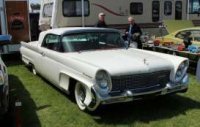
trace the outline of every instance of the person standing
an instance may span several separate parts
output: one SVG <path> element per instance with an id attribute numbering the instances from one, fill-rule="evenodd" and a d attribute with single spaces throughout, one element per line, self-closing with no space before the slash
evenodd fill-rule
<path id="1" fill-rule="evenodd" d="M 107 26 L 105 22 L 105 14 L 102 12 L 98 14 L 98 21 L 95 25 L 95 27 L 99 27 L 106 28 Z"/>
<path id="2" fill-rule="evenodd" d="M 188 50 L 188 46 L 192 44 L 192 41 L 191 32 L 186 32 L 184 37 L 183 42 L 185 46 L 185 49 Z"/>
<path id="3" fill-rule="evenodd" d="M 129 43 L 130 46 L 130 41 L 135 41 L 137 44 L 137 46 L 140 50 L 142 48 L 142 44 L 140 38 L 140 37 L 142 34 L 141 28 L 136 24 L 134 18 L 132 17 L 128 17 L 128 23 L 129 25 L 126 29 L 125 33 L 125 37 Z"/>

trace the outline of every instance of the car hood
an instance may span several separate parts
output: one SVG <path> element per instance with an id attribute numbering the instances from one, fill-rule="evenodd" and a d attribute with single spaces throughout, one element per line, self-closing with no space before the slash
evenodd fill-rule
<path id="1" fill-rule="evenodd" d="M 119 49 L 107 50 L 91 51 L 76 53 L 74 53 L 70 54 L 70 57 L 75 60 L 79 62 L 82 62 L 89 65 L 97 67 L 100 69 L 106 70 L 109 74 L 114 75 L 121 75 L 129 73 L 130 74 L 141 73 L 145 73 L 163 70 L 168 70 L 172 68 L 172 64 L 167 60 L 163 58 L 149 54 L 141 50 L 130 48 L 128 49 Z"/>

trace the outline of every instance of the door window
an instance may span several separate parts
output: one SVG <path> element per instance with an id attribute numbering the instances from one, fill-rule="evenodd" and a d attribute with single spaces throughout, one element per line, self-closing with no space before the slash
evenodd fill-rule
<path id="1" fill-rule="evenodd" d="M 52 17 L 53 3 L 47 3 L 49 4 L 44 4 L 42 16 L 43 14 L 43 17 Z"/>

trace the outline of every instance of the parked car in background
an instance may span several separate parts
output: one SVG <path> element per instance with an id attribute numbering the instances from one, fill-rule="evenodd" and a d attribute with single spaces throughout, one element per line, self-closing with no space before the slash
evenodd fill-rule
<path id="1" fill-rule="evenodd" d="M 176 31 L 165 36 L 156 38 L 156 40 L 159 40 L 161 44 L 167 44 L 171 43 L 176 44 L 183 44 L 183 40 L 187 33 L 190 33 L 190 37 L 192 38 L 192 44 L 199 46 L 200 46 L 200 27 L 190 27 L 192 28 L 187 28 L 179 30 Z"/>
<path id="2" fill-rule="evenodd" d="M 157 96 L 158 95 L 165 95 L 171 93 L 182 92 L 186 92 L 188 88 L 188 77 L 187 70 L 189 63 L 188 59 L 186 58 L 142 50 L 132 48 L 128 48 L 127 49 L 119 31 L 114 29 L 81 27 L 75 28 L 64 28 L 52 29 L 47 31 L 41 32 L 38 41 L 28 43 L 22 42 L 21 50 L 22 59 L 25 64 L 31 67 L 34 74 L 38 73 L 60 89 L 68 93 L 74 93 L 75 99 L 78 106 L 81 110 L 88 110 L 93 111 L 101 104 L 106 104 L 124 102 L 142 98 L 151 95 Z"/>
<path id="3" fill-rule="evenodd" d="M 9 89 L 8 78 L 7 69 L 4 63 L 1 58 L 0 56 L 0 115 L 2 115 L 6 113 L 8 109 L 9 103 Z"/>

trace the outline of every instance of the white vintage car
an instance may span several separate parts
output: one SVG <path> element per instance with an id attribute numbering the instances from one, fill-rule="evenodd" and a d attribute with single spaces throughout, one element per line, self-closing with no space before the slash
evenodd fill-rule
<path id="1" fill-rule="evenodd" d="M 30 66 L 34 74 L 38 73 L 63 91 L 74 94 L 78 107 L 82 110 L 94 111 L 100 104 L 106 104 L 131 101 L 137 99 L 141 99 L 146 96 L 153 95 L 165 95 L 171 93 L 182 92 L 186 92 L 188 87 L 188 77 L 187 70 L 189 63 L 188 59 L 186 58 L 142 50 L 131 48 L 126 48 L 124 43 L 118 30 L 101 28 L 60 28 L 46 31 L 41 33 L 38 41 L 27 43 L 23 42 L 20 50 L 24 63 Z"/>

